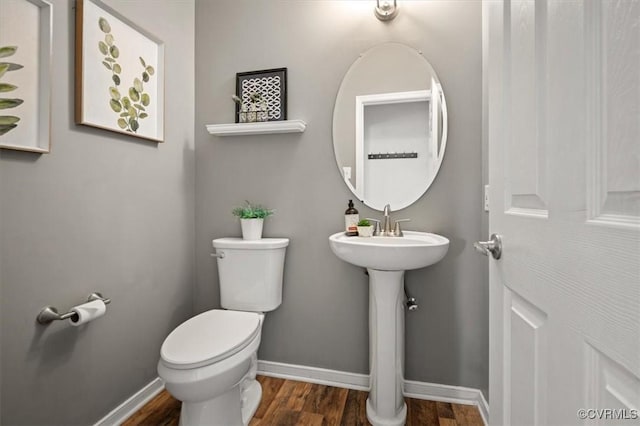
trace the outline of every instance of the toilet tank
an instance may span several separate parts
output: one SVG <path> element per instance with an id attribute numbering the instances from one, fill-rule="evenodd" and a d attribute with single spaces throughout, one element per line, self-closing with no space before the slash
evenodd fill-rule
<path id="1" fill-rule="evenodd" d="M 281 304 L 282 298 L 283 271 L 286 247 L 290 244 L 288 238 L 265 238 L 258 240 L 244 240 L 240 238 L 222 238 L 213 240 L 213 246 L 218 256 L 217 261 L 220 286 L 221 306 L 226 309 L 256 312 L 267 312 L 275 309 Z"/>

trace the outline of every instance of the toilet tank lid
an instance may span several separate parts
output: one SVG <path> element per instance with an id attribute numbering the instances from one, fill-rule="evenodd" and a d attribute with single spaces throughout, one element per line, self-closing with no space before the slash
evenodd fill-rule
<path id="1" fill-rule="evenodd" d="M 264 238 L 257 240 L 245 240 L 241 238 L 220 238 L 212 240 L 213 247 L 223 249 L 223 248 L 232 249 L 262 250 L 273 249 L 288 247 L 289 242 L 289 238 Z"/>

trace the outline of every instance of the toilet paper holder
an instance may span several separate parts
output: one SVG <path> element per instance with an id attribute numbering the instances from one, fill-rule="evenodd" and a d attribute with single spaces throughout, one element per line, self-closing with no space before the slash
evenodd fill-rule
<path id="1" fill-rule="evenodd" d="M 72 311 L 67 312 L 61 315 L 56 308 L 52 306 L 45 306 L 40 312 L 37 317 L 37 323 L 45 325 L 49 324 L 55 320 L 65 320 L 70 318 L 77 314 Z M 91 302 L 97 300 L 104 301 L 105 305 L 110 303 L 111 299 L 103 297 L 101 293 L 97 292 L 93 292 L 88 297 L 87 302 Z"/>

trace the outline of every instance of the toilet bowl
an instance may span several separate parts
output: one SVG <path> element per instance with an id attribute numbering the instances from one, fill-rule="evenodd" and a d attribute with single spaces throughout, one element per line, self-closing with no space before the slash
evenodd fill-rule
<path id="1" fill-rule="evenodd" d="M 212 241 L 217 253 L 221 292 L 221 304 L 224 309 L 212 309 L 187 320 L 170 333 L 163 343 L 158 364 L 158 373 L 169 393 L 182 402 L 180 426 L 205 425 L 246 426 L 254 414 L 260 402 L 262 391 L 259 383 L 256 379 L 257 361 L 257 351 L 260 344 L 264 313 L 275 309 L 281 304 L 284 255 L 289 240 L 284 238 L 250 241 L 234 238 L 225 238 Z"/>
<path id="2" fill-rule="evenodd" d="M 181 425 L 246 425 L 253 415 L 259 404 L 261 395 L 261 388 L 255 379 L 256 355 L 260 343 L 263 315 L 258 313 L 217 310 L 209 310 L 187 321 L 174 330 L 163 343 L 158 368 L 158 373 L 165 383 L 166 389 L 177 399 L 183 402 L 181 413 Z"/>

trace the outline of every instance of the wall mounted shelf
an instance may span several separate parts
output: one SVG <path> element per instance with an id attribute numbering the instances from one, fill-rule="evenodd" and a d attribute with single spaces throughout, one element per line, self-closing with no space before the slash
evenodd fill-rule
<path id="1" fill-rule="evenodd" d="M 206 125 L 207 130 L 210 134 L 220 136 L 230 136 L 251 135 L 270 134 L 293 133 L 300 133 L 305 131 L 307 123 L 302 120 L 286 120 L 284 121 L 256 122 L 250 123 L 240 123 L 218 124 Z"/>

